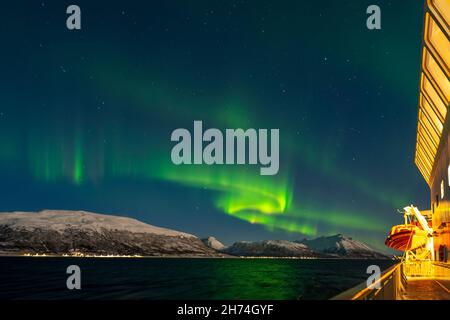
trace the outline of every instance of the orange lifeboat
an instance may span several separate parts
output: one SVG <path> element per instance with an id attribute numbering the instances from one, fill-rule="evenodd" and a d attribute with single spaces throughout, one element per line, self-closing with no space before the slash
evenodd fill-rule
<path id="1" fill-rule="evenodd" d="M 427 233 L 422 229 L 416 225 L 412 224 L 403 225 L 399 225 L 393 226 L 385 242 L 388 247 L 398 250 L 404 251 L 409 250 L 413 250 L 425 245 L 427 240 Z"/>

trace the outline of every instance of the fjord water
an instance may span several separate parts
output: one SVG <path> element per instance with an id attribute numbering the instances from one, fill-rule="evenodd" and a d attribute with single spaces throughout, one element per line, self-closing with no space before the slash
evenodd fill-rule
<path id="1" fill-rule="evenodd" d="M 169 299 L 327 299 L 366 280 L 368 276 L 366 270 L 369 265 L 378 265 L 383 270 L 392 265 L 394 261 L 382 260 L 341 260 L 255 259 L 228 259 L 138 258 L 134 259 L 122 258 L 106 258 L 0 257 L 0 299 Z M 82 290 L 68 290 L 66 286 L 67 275 L 66 268 L 70 265 L 78 265 L 81 269 Z"/>

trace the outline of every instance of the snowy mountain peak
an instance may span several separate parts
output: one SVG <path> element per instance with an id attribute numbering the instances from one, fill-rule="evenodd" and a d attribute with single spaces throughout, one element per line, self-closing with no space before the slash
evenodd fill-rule
<path id="1" fill-rule="evenodd" d="M 221 254 L 207 246 L 196 237 L 190 234 L 150 225 L 130 218 L 100 214 L 83 211 L 53 210 L 46 210 L 38 212 L 22 212 L 0 213 L 0 254 L 29 254 L 80 255 L 129 255 L 152 256 L 217 256 Z"/>
<path id="2" fill-rule="evenodd" d="M 127 231 L 135 233 L 148 233 L 158 235 L 188 237 L 196 237 L 190 234 L 150 225 L 132 218 L 94 213 L 85 211 L 55 210 L 44 210 L 39 212 L 14 212 L 0 213 L 0 225 L 5 225 L 16 228 L 21 228 L 25 230 L 42 229 L 46 229 L 56 231 L 62 233 L 67 229 L 74 228 L 87 231 L 88 230 L 99 232 L 103 230 L 118 230 Z"/>
<path id="3" fill-rule="evenodd" d="M 221 250 L 227 247 L 214 237 L 210 236 L 209 237 L 201 239 L 202 242 L 209 247 L 216 250 Z"/>
<path id="4" fill-rule="evenodd" d="M 237 242 L 222 251 L 232 255 L 243 256 L 261 256 L 284 257 L 312 257 L 318 255 L 313 252 L 305 245 L 301 243 L 298 243 L 285 240 L 265 240 L 253 242 L 243 241 Z"/>
<path id="5" fill-rule="evenodd" d="M 367 245 L 361 242 L 355 240 L 342 234 L 337 234 L 332 236 L 324 236 L 311 240 L 305 239 L 299 242 L 306 245 L 313 250 L 321 253 L 334 255 L 338 256 L 353 257 L 357 257 L 384 258 L 387 256 L 371 248 Z"/>

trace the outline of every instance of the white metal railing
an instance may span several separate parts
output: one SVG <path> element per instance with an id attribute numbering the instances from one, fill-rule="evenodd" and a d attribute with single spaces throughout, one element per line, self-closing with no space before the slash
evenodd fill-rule
<path id="1" fill-rule="evenodd" d="M 365 282 L 342 293 L 332 298 L 332 300 L 393 300 L 400 299 L 401 295 L 405 290 L 407 280 L 403 270 L 403 262 L 399 262 L 384 272 L 378 281 L 374 282 L 369 287 Z"/>
<path id="2" fill-rule="evenodd" d="M 429 260 L 426 261 L 418 261 L 404 262 L 404 274 L 408 277 L 434 277 L 433 262 Z"/>
<path id="3" fill-rule="evenodd" d="M 402 261 L 385 271 L 382 275 L 379 280 L 369 286 L 365 283 L 362 283 L 332 298 L 332 300 L 393 300 L 402 299 L 402 295 L 406 291 L 407 283 L 409 278 L 425 278 L 450 279 L 450 264 L 430 261 L 420 261 L 408 262 Z"/>

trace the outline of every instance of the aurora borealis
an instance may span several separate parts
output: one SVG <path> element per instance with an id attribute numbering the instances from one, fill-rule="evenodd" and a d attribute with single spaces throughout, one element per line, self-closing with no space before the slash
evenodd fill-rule
<path id="1" fill-rule="evenodd" d="M 377 1 L 382 11 L 382 31 L 368 31 L 365 25 L 367 1 L 323 1 L 319 2 L 285 1 L 154 1 L 75 1 L 82 9 L 82 30 L 70 31 L 65 28 L 65 9 L 70 3 L 43 0 L 38 2 L 17 1 L 3 5 L 8 13 L 0 23 L 2 38 L 2 83 L 0 87 L 0 144 L 1 210 L 76 209 L 132 216 L 151 224 L 185 231 L 201 236 L 213 235 L 227 243 L 239 240 L 274 239 L 297 239 L 335 233 L 346 233 L 380 248 L 391 225 L 401 221 L 395 210 L 411 203 L 423 208 L 428 208 L 428 189 L 413 162 L 416 128 L 423 3 L 404 0 Z M 259 167 L 243 165 L 225 166 L 174 166 L 170 160 L 170 134 L 175 128 L 191 127 L 194 120 L 200 120 L 209 128 L 280 128 L 280 169 L 276 176 L 259 176 Z"/>

